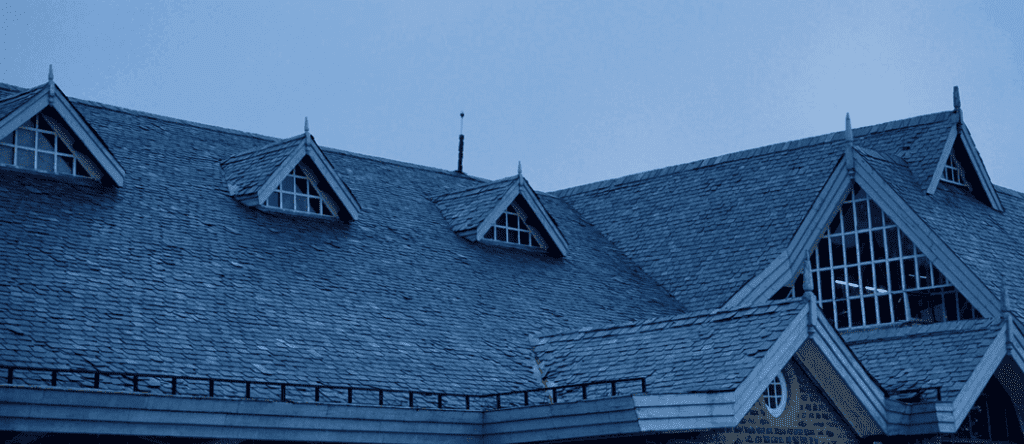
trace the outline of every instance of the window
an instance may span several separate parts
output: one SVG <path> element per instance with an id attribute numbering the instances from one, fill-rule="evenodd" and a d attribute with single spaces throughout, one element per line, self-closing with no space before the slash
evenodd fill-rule
<path id="1" fill-rule="evenodd" d="M 787 392 L 784 376 L 780 372 L 768 386 L 767 390 L 763 393 L 763 399 L 765 406 L 773 417 L 777 417 L 781 415 L 785 408 L 788 399 Z"/>
<path id="2" fill-rule="evenodd" d="M 856 184 L 810 255 L 813 282 L 821 310 L 837 329 L 841 329 L 909 321 L 934 322 L 979 318 L 979 314 L 932 263 Z"/>
<path id="3" fill-rule="evenodd" d="M 40 113 L 27 121 L 14 131 L 0 140 L 0 165 L 12 165 L 17 167 L 58 174 L 88 177 L 96 177 L 89 170 L 94 169 L 86 158 L 74 148 L 75 137 L 55 119 Z"/>
<path id="4" fill-rule="evenodd" d="M 318 180 L 309 168 L 301 163 L 292 170 L 271 194 L 269 198 L 262 204 L 268 207 L 277 208 L 292 211 L 329 216 L 335 216 L 336 212 L 334 203 L 317 186 Z"/>
<path id="5" fill-rule="evenodd" d="M 526 223 L 528 216 L 517 203 L 513 202 L 498 218 L 495 224 L 485 233 L 484 238 L 486 239 L 529 247 L 546 249 L 546 245 L 539 231 Z"/>
<path id="6" fill-rule="evenodd" d="M 951 152 L 943 169 L 942 180 L 949 183 L 962 186 L 970 186 L 966 180 L 964 169 L 953 153 Z"/>

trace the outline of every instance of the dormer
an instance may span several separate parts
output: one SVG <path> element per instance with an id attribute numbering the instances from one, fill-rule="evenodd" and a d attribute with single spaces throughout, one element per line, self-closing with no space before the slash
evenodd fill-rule
<path id="1" fill-rule="evenodd" d="M 104 142 L 54 82 L 51 67 L 49 79 L 47 83 L 0 101 L 0 168 L 14 168 L 55 175 L 87 178 L 106 184 L 122 186 L 125 173 Z"/>
<path id="2" fill-rule="evenodd" d="M 539 197 L 521 174 L 461 191 L 439 196 L 433 199 L 455 233 L 470 241 L 526 251 L 532 251 L 559 257 L 567 255 L 567 245 L 554 220 L 543 206 Z"/>
<path id="3" fill-rule="evenodd" d="M 358 220 L 359 208 L 354 196 L 338 175 L 308 130 L 308 120 L 306 131 L 300 135 L 232 156 L 220 163 L 228 188 L 229 194 L 244 205 L 265 211 L 346 220 Z"/>
<path id="4" fill-rule="evenodd" d="M 940 182 L 964 189 L 981 202 L 1001 212 L 1002 207 L 997 195 L 968 129 L 964 122 L 963 113 L 960 104 L 958 87 L 954 87 L 954 111 L 955 127 L 951 128 L 945 144 L 932 173 L 927 191 L 928 194 L 934 194 Z"/>

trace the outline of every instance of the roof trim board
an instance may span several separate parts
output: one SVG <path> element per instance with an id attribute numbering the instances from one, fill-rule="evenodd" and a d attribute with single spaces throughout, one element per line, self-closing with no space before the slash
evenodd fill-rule
<path id="1" fill-rule="evenodd" d="M 934 194 L 941 179 L 946 161 L 951 153 L 958 136 L 958 132 L 955 125 L 951 125 L 951 127 L 938 162 L 927 187 L 926 193 L 930 195 Z"/>
<path id="2" fill-rule="evenodd" d="M 803 269 L 807 253 L 813 249 L 820 236 L 823 226 L 826 230 L 831 219 L 841 206 L 842 201 L 852 185 L 845 161 L 841 159 L 836 166 L 795 233 L 789 245 L 759 274 L 750 280 L 723 305 L 722 309 L 731 309 L 758 304 L 764 301 L 780 288 L 788 283 L 794 275 Z"/>
<path id="3" fill-rule="evenodd" d="M 100 167 L 112 183 L 119 187 L 123 186 L 125 175 L 125 170 L 116 160 L 105 143 L 93 129 L 58 87 L 54 84 L 50 83 L 48 88 L 37 87 L 35 93 L 30 90 L 23 93 L 33 95 L 31 98 L 7 115 L 0 119 L 0 134 L 6 134 L 13 131 L 22 123 L 49 107 L 54 109 L 68 127 L 82 143 L 89 154 L 96 160 Z"/>
<path id="4" fill-rule="evenodd" d="M 1006 355 L 1007 332 L 1004 327 L 995 337 L 963 387 L 952 401 L 952 424 L 940 422 L 938 430 L 942 433 L 954 433 L 958 428 L 1003 360 Z"/>
<path id="5" fill-rule="evenodd" d="M 488 212 L 473 233 L 466 233 L 478 242 L 483 241 L 487 230 L 494 224 L 505 209 L 514 202 L 517 197 L 521 196 L 539 220 L 541 227 L 552 240 L 558 255 L 566 256 L 568 252 L 568 245 L 551 217 L 541 203 L 539 198 L 525 179 L 520 175 L 517 180 L 512 183 L 492 210 Z"/>

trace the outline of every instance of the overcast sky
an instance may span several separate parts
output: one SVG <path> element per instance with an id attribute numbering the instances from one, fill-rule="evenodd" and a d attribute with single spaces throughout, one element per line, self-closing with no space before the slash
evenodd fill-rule
<path id="1" fill-rule="evenodd" d="M 192 121 L 283 138 L 299 134 L 306 116 L 320 145 L 446 169 L 456 169 L 460 112 L 465 112 L 466 172 L 493 180 L 515 173 L 518 160 L 535 189 L 550 191 L 770 144 L 842 130 L 846 111 L 857 127 L 952 109 L 952 86 L 959 85 L 967 123 L 994 183 L 1024 192 L 1024 1 L 826 2 L 524 2 L 122 3 L 17 1 L 0 4 L 0 81 L 28 88 L 45 82 L 48 64 L 54 64 L 57 84 L 70 96 Z"/>

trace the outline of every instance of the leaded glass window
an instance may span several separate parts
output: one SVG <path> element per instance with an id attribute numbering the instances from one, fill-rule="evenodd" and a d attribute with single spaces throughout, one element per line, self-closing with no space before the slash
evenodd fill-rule
<path id="1" fill-rule="evenodd" d="M 486 239 L 529 247 L 546 248 L 546 245 L 539 231 L 535 228 L 527 224 L 528 216 L 519 205 L 513 202 L 498 218 L 495 224 L 489 228 L 484 237 Z"/>
<path id="2" fill-rule="evenodd" d="M 849 193 L 810 257 L 813 282 L 820 308 L 837 329 L 841 329 L 909 321 L 934 322 L 979 318 L 979 314 L 964 297 L 914 244 L 856 184 Z"/>
<path id="3" fill-rule="evenodd" d="M 17 167 L 58 174 L 88 177 L 95 177 L 89 171 L 89 162 L 73 148 L 76 142 L 74 136 L 55 119 L 40 113 L 24 123 L 13 132 L 0 139 L 0 165 L 12 165 Z"/>
<path id="4" fill-rule="evenodd" d="M 944 167 L 941 179 L 946 182 L 963 186 L 969 186 L 965 176 L 964 169 L 953 153 L 950 154 Z"/>
<path id="5" fill-rule="evenodd" d="M 336 215 L 334 202 L 319 189 L 317 176 L 304 165 L 300 163 L 288 174 L 263 204 L 269 207 L 298 212 L 330 216 Z"/>

